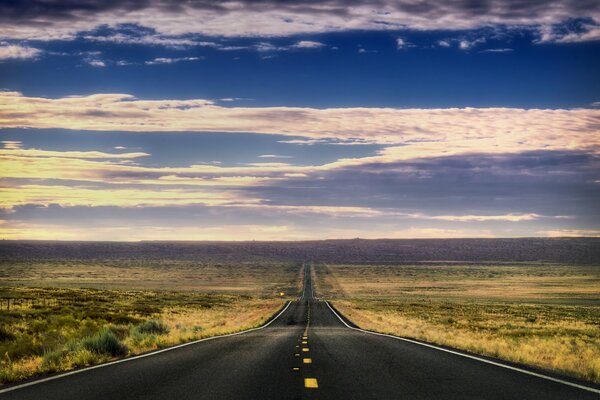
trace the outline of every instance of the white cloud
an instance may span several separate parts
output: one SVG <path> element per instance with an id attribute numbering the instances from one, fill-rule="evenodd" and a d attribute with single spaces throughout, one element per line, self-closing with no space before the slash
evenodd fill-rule
<path id="1" fill-rule="evenodd" d="M 274 158 L 281 159 L 294 158 L 291 156 L 284 155 L 268 154 L 262 154 L 264 155 L 259 155 L 258 158 Z"/>
<path id="2" fill-rule="evenodd" d="M 303 40 L 297 42 L 293 45 L 290 47 L 295 48 L 306 48 L 310 49 L 315 48 L 320 48 L 325 46 L 325 44 L 315 41 Z"/>
<path id="3" fill-rule="evenodd" d="M 500 53 L 511 52 L 514 50 L 510 48 L 492 48 L 490 49 L 485 49 L 480 51 L 480 52 L 485 53 Z"/>
<path id="4" fill-rule="evenodd" d="M 306 40 L 302 40 L 290 45 L 274 45 L 273 43 L 262 41 L 255 44 L 249 47 L 239 47 L 245 49 L 251 49 L 255 50 L 259 52 L 273 52 L 288 51 L 298 49 L 316 49 L 324 47 L 326 45 L 320 42 Z"/>
<path id="5" fill-rule="evenodd" d="M 4 148 L 4 149 L 13 150 L 21 149 L 22 147 L 22 143 L 23 142 L 19 141 L 6 140 L 1 142 L 3 144 Z"/>
<path id="6" fill-rule="evenodd" d="M 486 40 L 483 36 L 475 39 L 463 39 L 459 40 L 459 48 L 462 50 L 468 50 L 477 45 L 486 42 Z"/>
<path id="7" fill-rule="evenodd" d="M 407 44 L 407 42 L 402 38 L 396 38 L 396 43 L 397 49 L 401 49 L 405 47 Z"/>
<path id="8" fill-rule="evenodd" d="M 185 57 L 173 58 L 169 58 L 159 57 L 161 58 L 156 58 L 150 61 L 146 61 L 145 64 L 148 65 L 167 64 L 171 64 L 180 62 L 185 61 L 196 61 L 200 59 L 199 57 Z"/>
<path id="9" fill-rule="evenodd" d="M 165 37 L 156 34 L 138 35 L 134 36 L 123 33 L 116 33 L 105 36 L 97 35 L 84 35 L 83 37 L 85 40 L 97 42 L 107 42 L 121 44 L 157 45 L 169 47 L 179 47 L 202 46 L 212 46 L 217 44 L 210 42 L 205 42 L 188 39 Z"/>
<path id="10" fill-rule="evenodd" d="M 150 155 L 142 152 L 128 153 L 108 153 L 96 151 L 54 151 L 34 149 L 22 149 L 19 141 L 17 145 L 13 142 L 9 142 L 8 147 L 4 141 L 5 144 L 4 149 L 0 149 L 0 156 L 34 157 L 48 157 L 65 158 L 88 159 L 130 159 L 148 156 Z"/>
<path id="11" fill-rule="evenodd" d="M 580 26 L 578 31 L 566 30 L 560 26 L 546 25 L 541 26 L 538 30 L 539 37 L 537 41 L 539 43 L 557 42 L 558 43 L 572 43 L 592 41 L 596 41 L 600 40 L 600 26 L 598 23 L 600 19 L 597 19 L 595 24 L 583 24 Z"/>
<path id="12" fill-rule="evenodd" d="M 440 40 L 437 42 L 438 46 L 442 47 L 446 47 L 447 48 L 451 46 L 449 40 Z"/>
<path id="13" fill-rule="evenodd" d="M 9 44 L 5 42 L 0 42 L 0 60 L 17 59 L 36 59 L 42 54 L 41 50 L 36 48 L 25 46 Z"/>
<path id="14" fill-rule="evenodd" d="M 91 59 L 93 60 L 89 60 L 85 61 L 91 66 L 96 67 L 106 67 L 106 63 L 104 61 L 95 59 Z"/>
<path id="15" fill-rule="evenodd" d="M 600 237 L 600 230 L 591 230 L 569 229 L 557 229 L 555 230 L 551 230 L 539 231 L 536 233 L 543 236 L 552 237 Z"/>
<path id="16" fill-rule="evenodd" d="M 358 108 L 333 108 L 325 109 L 290 107 L 225 107 L 204 99 L 176 100 L 140 100 L 125 94 L 100 94 L 85 96 L 73 96 L 55 99 L 28 97 L 16 92 L 0 92 L 0 128 L 28 127 L 33 128 L 58 128 L 109 131 L 114 130 L 143 132 L 156 131 L 190 131 L 249 132 L 293 136 L 288 142 L 301 140 L 305 144 L 327 141 L 333 144 L 356 144 L 375 143 L 387 146 L 373 160 L 414 158 L 426 154 L 430 157 L 472 153 L 504 153 L 539 150 L 582 150 L 600 153 L 600 137 L 597 133 L 600 109 L 572 109 L 462 108 L 432 109 Z"/>

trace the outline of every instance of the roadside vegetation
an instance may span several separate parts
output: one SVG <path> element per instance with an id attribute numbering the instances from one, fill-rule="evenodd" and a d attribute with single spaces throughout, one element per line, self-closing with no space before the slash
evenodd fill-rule
<path id="1" fill-rule="evenodd" d="M 79 288 L 83 287 L 126 290 L 130 289 L 196 291 L 205 293 L 242 294 L 254 296 L 270 296 L 278 292 L 295 293 L 297 289 L 298 263 L 270 260 L 250 261 L 241 254 L 230 255 L 217 262 L 210 259 L 204 260 L 157 259 L 153 258 L 141 259 L 110 259 L 98 254 L 96 259 L 62 259 L 50 260 L 24 257 L 12 260 L 0 260 L 0 286 L 63 287 Z"/>
<path id="2" fill-rule="evenodd" d="M 600 383 L 600 266 L 531 264 L 445 265 L 439 264 L 416 265 L 320 265 L 315 268 L 318 295 L 331 299 L 333 304 L 353 322 L 362 328 L 454 347 L 475 353 L 530 365 Z"/>
<path id="3" fill-rule="evenodd" d="M 251 297 L 246 295 L 202 294 L 191 292 L 54 288 L 0 287 L 0 383 L 9 383 L 41 374 L 67 370 L 96 364 L 206 337 L 234 332 L 261 325 L 284 304 L 283 296 Z"/>

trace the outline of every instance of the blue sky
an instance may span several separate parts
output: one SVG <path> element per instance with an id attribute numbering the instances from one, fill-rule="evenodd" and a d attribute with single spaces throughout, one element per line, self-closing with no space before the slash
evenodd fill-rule
<path id="1" fill-rule="evenodd" d="M 223 240 L 412 237 L 596 236 L 600 234 L 599 184 L 600 114 L 600 6 L 591 1 L 515 2 L 497 0 L 474 3 L 425 1 L 418 6 L 404 1 L 246 2 L 200 2 L 183 5 L 165 0 L 132 2 L 125 8 L 120 2 L 16 2 L 0 5 L 0 142 L 0 192 L 0 233 L 3 238 L 111 240 L 176 239 Z"/>

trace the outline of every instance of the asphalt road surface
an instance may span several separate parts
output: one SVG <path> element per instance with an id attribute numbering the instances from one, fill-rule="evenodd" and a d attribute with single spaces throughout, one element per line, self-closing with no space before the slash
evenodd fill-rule
<path id="1" fill-rule="evenodd" d="M 327 303 L 314 298 L 310 274 L 306 274 L 304 292 L 300 299 L 293 302 L 267 327 L 242 334 L 204 341 L 149 356 L 92 369 L 0 393 L 0 399 L 49 400 L 120 399 L 369 399 L 600 399 L 600 392 L 590 391 L 410 342 L 366 333 L 347 327 L 334 313 Z"/>

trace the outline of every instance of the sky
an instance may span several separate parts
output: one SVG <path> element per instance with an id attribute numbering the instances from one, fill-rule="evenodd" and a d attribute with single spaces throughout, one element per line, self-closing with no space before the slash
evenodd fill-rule
<path id="1" fill-rule="evenodd" d="M 117 0 L 18 0 L 0 3 L 0 239 L 107 240 L 298 240 L 337 238 L 424 238 L 600 236 L 600 5 L 597 1 L 427 0 L 221 1 Z"/>

